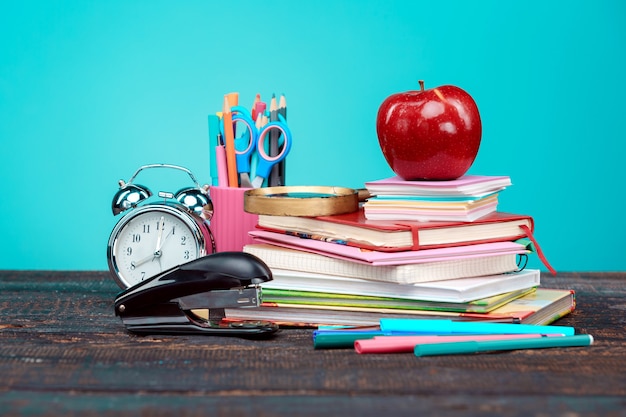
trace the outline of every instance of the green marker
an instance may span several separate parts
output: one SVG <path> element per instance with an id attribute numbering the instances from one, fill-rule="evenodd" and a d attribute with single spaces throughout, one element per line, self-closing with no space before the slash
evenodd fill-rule
<path id="1" fill-rule="evenodd" d="M 456 342 L 416 345 L 414 349 L 414 354 L 419 357 L 424 356 L 428 356 L 458 354 L 467 354 L 485 351 L 528 349 L 563 347 L 588 346 L 593 343 L 593 337 L 590 335 L 576 335 L 575 336 L 549 337 L 523 339 L 480 341 Z"/>

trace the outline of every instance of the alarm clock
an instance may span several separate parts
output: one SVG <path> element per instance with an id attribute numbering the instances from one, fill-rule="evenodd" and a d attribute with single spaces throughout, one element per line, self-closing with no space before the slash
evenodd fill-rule
<path id="1" fill-rule="evenodd" d="M 167 164 L 148 164 L 140 167 L 127 182 L 119 180 L 119 189 L 113 198 L 112 209 L 114 215 L 126 212 L 115 225 L 109 238 L 107 250 L 108 265 L 113 278 L 122 289 L 128 288 L 169 269 L 215 252 L 215 243 L 209 224 L 213 211 L 213 206 L 208 193 L 208 186 L 201 187 L 191 172 L 186 168 L 180 166 Z M 185 171 L 196 186 L 183 188 L 175 193 L 159 191 L 158 195 L 162 200 L 151 202 L 144 201 L 152 196 L 152 192 L 145 186 L 134 184 L 135 177 L 143 170 L 152 168 L 169 168 Z"/>

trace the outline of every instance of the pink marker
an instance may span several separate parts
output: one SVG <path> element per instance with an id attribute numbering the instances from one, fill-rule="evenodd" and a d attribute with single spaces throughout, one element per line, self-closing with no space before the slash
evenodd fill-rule
<path id="1" fill-rule="evenodd" d="M 218 144 L 215 148 L 217 168 L 218 170 L 218 185 L 223 187 L 228 186 L 228 178 L 226 156 L 226 152 L 224 146 Z"/>
<path id="2" fill-rule="evenodd" d="M 265 112 L 267 108 L 267 104 L 265 102 L 259 101 L 254 104 L 253 113 L 252 112 L 253 117 L 253 121 L 257 119 L 259 115 L 263 115 Z"/>
<path id="3" fill-rule="evenodd" d="M 546 337 L 560 337 L 565 336 L 562 334 L 503 334 L 499 335 L 470 335 L 448 336 L 429 335 L 423 336 L 376 336 L 372 339 L 358 340 L 354 343 L 356 352 L 360 354 L 367 353 L 413 353 L 416 345 L 427 344 L 453 342 L 501 340 L 537 338 Z"/>

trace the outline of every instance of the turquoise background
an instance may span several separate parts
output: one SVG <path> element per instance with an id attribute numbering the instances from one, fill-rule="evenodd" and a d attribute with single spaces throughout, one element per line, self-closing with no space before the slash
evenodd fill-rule
<path id="1" fill-rule="evenodd" d="M 203 184 L 210 182 L 207 115 L 221 109 L 224 93 L 239 91 L 242 104 L 250 107 L 256 92 L 268 101 L 272 93 L 287 95 L 289 122 L 296 142 L 288 159 L 287 184 L 362 187 L 364 182 L 392 175 L 380 151 L 375 130 L 376 111 L 384 98 L 395 92 L 418 88 L 418 79 L 424 79 L 427 88 L 445 84 L 459 85 L 476 99 L 483 122 L 483 143 L 470 173 L 511 176 L 514 185 L 501 194 L 500 210 L 531 214 L 536 220 L 536 236 L 557 271 L 626 271 L 625 228 L 624 119 L 626 84 L 626 8 L 621 1 L 238 1 L 16 1 L 0 0 L 0 179 L 0 269 L 106 270 L 106 243 L 116 221 L 109 207 L 119 179 L 128 179 L 141 164 L 161 162 L 187 166 Z M 137 180 L 154 190 L 174 190 L 190 184 L 188 178 L 173 172 L 148 173 Z"/>

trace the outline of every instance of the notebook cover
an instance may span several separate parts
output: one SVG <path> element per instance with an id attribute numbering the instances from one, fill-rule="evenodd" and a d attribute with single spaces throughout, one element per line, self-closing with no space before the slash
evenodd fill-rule
<path id="1" fill-rule="evenodd" d="M 421 231 L 431 229 L 457 228 L 488 224 L 509 222 L 523 220 L 528 222 L 530 231 L 534 231 L 534 219 L 528 215 L 503 212 L 494 212 L 472 222 L 463 222 L 437 221 L 427 222 L 388 220 L 370 220 L 365 217 L 364 211 L 361 207 L 359 210 L 351 213 L 331 216 L 322 216 L 306 219 L 330 223 L 335 223 L 353 227 L 370 229 L 393 233 L 398 232 L 414 232 L 413 246 L 405 246 L 397 247 L 372 245 L 361 242 L 356 242 L 349 239 L 333 242 L 361 248 L 379 251 L 401 251 L 438 248 L 452 246 L 462 246 L 471 242 L 461 241 L 430 245 L 421 245 L 419 236 Z M 298 233 L 298 230 L 288 230 L 268 227 L 261 225 L 257 225 L 258 229 L 290 234 L 298 237 L 332 241 L 321 234 L 317 236 L 313 235 L 306 236 Z M 471 241 L 472 244 L 517 240 L 527 235 L 520 229 L 519 234 L 506 237 L 493 238 L 489 237 Z"/>

